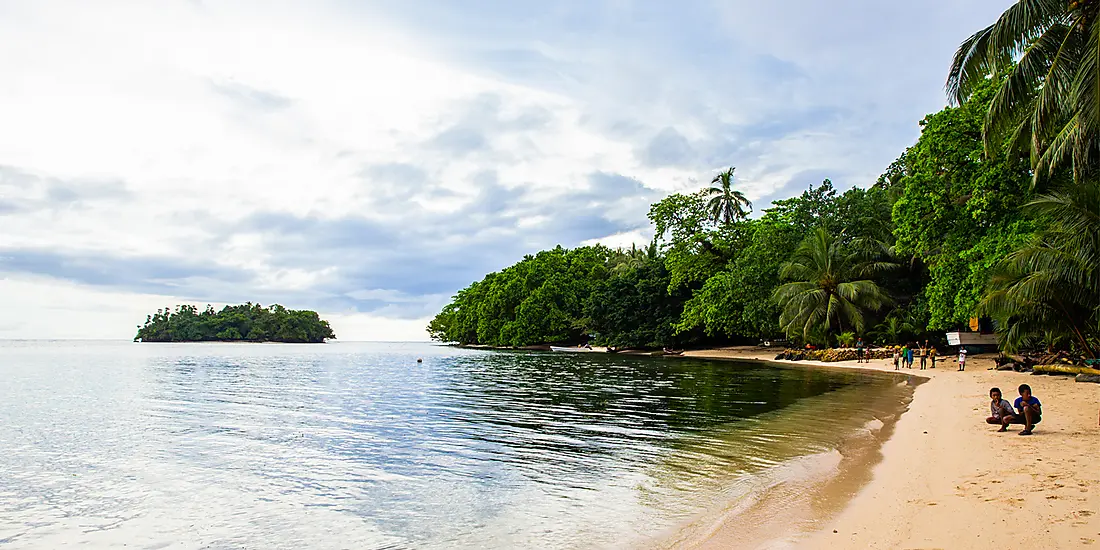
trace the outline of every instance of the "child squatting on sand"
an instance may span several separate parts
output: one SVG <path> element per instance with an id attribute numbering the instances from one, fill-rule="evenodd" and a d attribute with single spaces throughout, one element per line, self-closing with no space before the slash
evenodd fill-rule
<path id="1" fill-rule="evenodd" d="M 992 388 L 989 393 L 991 400 L 991 411 L 992 415 L 985 420 L 990 424 L 1000 424 L 1001 428 L 997 432 L 1005 432 L 1010 424 L 1022 424 L 1026 427 L 1018 435 L 1031 435 L 1033 426 L 1041 421 L 1042 410 L 1040 401 L 1031 394 L 1031 389 L 1029 385 L 1023 384 L 1018 387 L 1020 397 L 1016 399 L 1014 404 L 1010 404 L 1007 400 L 1002 399 L 1000 388 Z"/>

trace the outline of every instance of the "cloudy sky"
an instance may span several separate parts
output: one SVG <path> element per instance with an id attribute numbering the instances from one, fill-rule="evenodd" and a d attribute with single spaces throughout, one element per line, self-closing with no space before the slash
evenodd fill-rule
<path id="1" fill-rule="evenodd" d="M 954 46 L 1004 10 L 1010 0 L 835 1 L 433 0 L 262 2 L 195 0 L 69 2 L 0 0 L 0 282 L 0 338 L 129 338 L 146 313 L 169 304 L 258 302 L 319 310 L 343 340 L 425 339 L 424 324 L 456 290 L 539 249 L 600 241 L 611 245 L 648 240 L 647 205 L 669 192 L 697 189 L 717 168 L 735 164 L 742 186 L 758 206 L 798 192 L 828 176 L 840 187 L 867 186 L 918 134 L 917 120 L 944 105 L 942 85 Z"/>

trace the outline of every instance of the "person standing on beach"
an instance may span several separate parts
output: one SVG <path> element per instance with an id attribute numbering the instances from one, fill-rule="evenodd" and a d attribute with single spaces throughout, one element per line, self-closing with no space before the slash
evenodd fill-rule
<path id="1" fill-rule="evenodd" d="M 909 368 L 908 362 L 908 358 L 909 350 L 908 343 L 902 347 L 901 352 L 901 360 L 902 364 L 905 368 Z"/>
<path id="2" fill-rule="evenodd" d="M 912 370 L 914 363 L 914 356 L 916 344 L 914 343 L 908 347 L 907 356 L 907 360 L 908 368 Z"/>
<path id="3" fill-rule="evenodd" d="M 864 343 L 862 339 L 863 338 L 859 338 L 856 343 L 857 360 L 857 364 L 865 362 L 864 359 Z"/>
<path id="4" fill-rule="evenodd" d="M 927 360 L 929 349 L 928 345 L 928 341 L 926 340 L 923 345 L 920 349 L 920 370 L 926 370 Z"/>
<path id="5" fill-rule="evenodd" d="M 967 352 L 965 347 L 961 346 L 960 345 L 958 361 L 959 366 L 958 371 L 965 371 L 966 356 Z"/>
<path id="6" fill-rule="evenodd" d="M 935 369 L 936 367 L 937 355 L 937 351 L 935 347 L 930 348 L 931 362 L 931 369 Z"/>
<path id="7" fill-rule="evenodd" d="M 899 349 L 895 347 L 893 353 L 893 361 L 895 370 L 900 370 L 900 353 Z"/>

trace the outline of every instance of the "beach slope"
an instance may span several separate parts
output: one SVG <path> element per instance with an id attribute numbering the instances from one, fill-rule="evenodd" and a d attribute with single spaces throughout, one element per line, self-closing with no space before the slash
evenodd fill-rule
<path id="1" fill-rule="evenodd" d="M 798 548 L 1059 548 L 1082 548 L 1100 544 L 1100 426 L 1100 385 L 1074 382 L 1070 377 L 1037 376 L 993 370 L 991 358 L 972 358 L 966 372 L 958 372 L 955 362 L 941 363 L 937 369 L 904 371 L 930 379 L 916 388 L 909 411 L 902 415 L 888 441 L 882 447 L 882 460 L 874 468 L 871 481 L 855 494 L 848 505 L 836 516 L 822 519 L 818 530 L 793 541 Z M 1027 382 L 1043 403 L 1044 417 L 1032 436 L 1020 436 L 1018 428 L 1002 434 L 983 422 L 989 414 L 988 388 L 998 386 L 1010 400 L 1017 396 L 1017 386 Z M 776 352 L 741 348 L 690 352 L 690 356 L 720 359 L 769 359 Z M 893 370 L 893 365 L 881 360 L 859 366 L 853 362 L 829 363 L 829 367 Z M 708 547 L 738 548 L 737 538 L 709 541 Z"/>

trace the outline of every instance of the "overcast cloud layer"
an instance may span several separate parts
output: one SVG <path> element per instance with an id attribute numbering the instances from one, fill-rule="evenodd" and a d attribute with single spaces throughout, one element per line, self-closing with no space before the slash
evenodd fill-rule
<path id="1" fill-rule="evenodd" d="M 830 177 L 839 187 L 866 186 L 918 135 L 917 120 L 944 105 L 942 85 L 954 46 L 1005 9 L 1011 1 L 823 2 L 569 0 L 557 2 L 406 0 L 399 2 L 166 2 L 0 2 L 0 207 L 0 338 L 57 337 L 128 338 L 147 312 L 171 304 L 257 301 L 320 310 L 342 339 L 425 339 L 424 323 L 458 289 L 539 249 L 600 241 L 614 245 L 648 240 L 647 206 L 669 192 L 697 189 L 718 167 L 736 165 L 741 184 L 759 207 Z"/>

